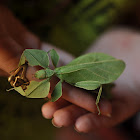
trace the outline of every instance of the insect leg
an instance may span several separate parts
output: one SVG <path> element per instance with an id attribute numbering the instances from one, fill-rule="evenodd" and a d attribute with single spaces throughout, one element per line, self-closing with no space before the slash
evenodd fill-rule
<path id="1" fill-rule="evenodd" d="M 9 76 L 8 79 L 9 82 L 14 81 L 15 77 L 23 68 L 22 66 L 18 67 L 14 72 L 14 73 Z"/>
<path id="2" fill-rule="evenodd" d="M 15 80 L 12 86 L 15 87 L 18 79 L 20 77 L 16 76 L 18 77 L 15 77 Z"/>
<path id="3" fill-rule="evenodd" d="M 23 70 L 22 71 L 21 75 L 21 79 L 24 79 L 22 80 L 26 79 L 26 75 L 28 64 L 24 63 L 26 64 L 22 65 Z"/>
<path id="4" fill-rule="evenodd" d="M 99 106 L 98 106 L 101 95 L 102 91 L 102 85 L 101 85 L 96 99 L 96 104 L 98 111 L 98 115 L 100 115 L 100 111 Z"/>

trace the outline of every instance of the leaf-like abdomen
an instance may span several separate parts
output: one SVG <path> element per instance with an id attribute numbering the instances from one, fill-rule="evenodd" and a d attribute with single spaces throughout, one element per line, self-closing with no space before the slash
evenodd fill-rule
<path id="1" fill-rule="evenodd" d="M 60 79 L 65 81 L 73 85 L 78 82 L 85 81 L 97 81 L 102 84 L 105 84 L 110 83 L 117 79 L 121 74 L 123 71 L 125 67 L 125 63 L 121 60 L 116 59 L 113 57 L 106 54 L 100 53 L 89 53 L 91 54 L 84 55 L 77 58 L 71 62 L 67 65 L 62 67 L 56 68 L 55 72 L 56 74 Z"/>

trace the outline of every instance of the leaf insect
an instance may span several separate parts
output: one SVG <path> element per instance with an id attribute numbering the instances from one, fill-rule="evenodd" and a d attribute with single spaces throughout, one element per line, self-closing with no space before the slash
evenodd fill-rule
<path id="1" fill-rule="evenodd" d="M 62 82 L 66 82 L 74 86 L 88 90 L 94 90 L 99 88 L 99 89 L 96 101 L 96 105 L 99 113 L 97 114 L 100 114 L 100 110 L 98 104 L 101 96 L 102 90 L 102 85 L 109 84 L 116 80 L 122 73 L 124 71 L 125 67 L 125 63 L 121 60 L 119 60 L 113 57 L 103 53 L 91 53 L 84 55 L 81 56 L 73 60 L 68 64 L 64 66 L 58 67 L 57 66 L 59 60 L 59 56 L 55 50 L 53 49 L 48 52 L 42 51 L 43 50 L 30 49 L 26 49 L 23 53 L 20 60 L 18 69 L 16 70 L 14 74 L 9 77 L 9 81 L 16 91 L 17 91 L 24 96 L 28 97 L 29 98 L 42 98 L 47 97 L 50 89 L 50 80 L 53 75 L 57 76 L 60 80 L 56 85 L 52 93 L 51 97 L 51 101 L 55 101 L 59 99 L 62 95 Z M 29 66 L 41 66 L 43 69 L 40 70 L 35 73 L 35 78 L 43 80 L 40 82 L 34 81 L 26 82 L 25 71 L 25 65 L 27 69 L 27 62 Z M 49 55 L 54 66 L 54 70 L 50 69 L 49 64 Z M 22 73 L 19 77 L 19 70 L 20 72 L 22 68 Z"/>

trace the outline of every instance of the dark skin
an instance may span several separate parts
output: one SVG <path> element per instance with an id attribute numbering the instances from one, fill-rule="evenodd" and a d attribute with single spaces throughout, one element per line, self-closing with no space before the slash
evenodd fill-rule
<path id="1" fill-rule="evenodd" d="M 128 81 L 135 81 L 135 77 L 137 79 L 137 83 L 140 83 L 140 78 L 135 75 L 139 75 L 139 71 L 135 72 L 136 71 L 129 71 L 131 67 L 125 68 L 134 76 L 130 78 L 128 77 L 127 82 L 123 80 L 123 74 L 119 81 L 117 81 L 116 86 L 112 93 L 113 97 L 111 101 L 108 101 L 101 99 L 99 106 L 100 106 L 101 114 L 99 117 L 97 114 L 97 109 L 95 103 L 95 98 L 89 94 L 86 93 L 86 91 L 77 89 L 66 84 L 63 85 L 63 96 L 57 101 L 53 103 L 49 102 L 43 105 L 42 109 L 42 113 L 44 117 L 49 119 L 53 118 L 52 123 L 58 127 L 74 125 L 77 131 L 84 132 L 89 132 L 101 127 L 110 127 L 115 125 L 127 119 L 133 115 L 140 110 L 140 102 L 139 104 L 140 94 L 138 93 L 139 89 L 138 88 L 135 90 L 128 85 Z M 0 73 L 3 77 L 4 75 L 8 76 L 10 71 L 17 68 L 18 63 L 20 58 L 20 56 L 24 49 L 29 48 L 39 49 L 41 45 L 39 38 L 34 35 L 25 28 L 13 15 L 6 7 L 0 6 L 0 57 Z M 105 45 L 105 42 L 98 46 L 104 46 L 106 53 L 115 54 L 117 55 L 115 48 L 112 52 L 109 52 L 107 46 L 113 47 L 114 43 L 106 42 L 110 45 Z M 121 51 L 121 56 L 119 52 L 117 57 L 126 56 L 125 61 L 130 64 L 134 62 L 127 59 L 127 55 L 128 56 L 133 54 L 130 52 L 126 53 L 127 48 L 125 51 Z M 35 69 L 31 69 L 27 71 L 27 76 L 29 80 L 31 76 L 32 78 L 32 73 L 34 73 Z M 52 80 L 51 88 L 53 88 L 57 80 Z M 138 66 L 139 62 L 135 61 L 136 63 L 134 68 L 140 69 Z M 122 38 L 126 39 L 127 35 L 122 36 Z M 131 36 L 130 34 L 130 38 L 134 38 Z M 116 39 L 114 36 L 114 42 Z M 120 45 L 121 49 L 123 45 Z M 133 45 L 129 47 L 133 48 Z M 100 48 L 99 51 L 103 51 Z M 102 40 L 99 42 L 103 42 Z M 135 47 L 136 53 L 137 51 Z"/>

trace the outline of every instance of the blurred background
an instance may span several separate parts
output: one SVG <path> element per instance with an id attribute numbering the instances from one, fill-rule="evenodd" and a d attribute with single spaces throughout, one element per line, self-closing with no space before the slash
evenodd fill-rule
<path id="1" fill-rule="evenodd" d="M 3 4 L 5 4 L 24 25 L 31 31 L 41 38 L 42 41 L 50 43 L 58 47 L 63 49 L 76 56 L 78 56 L 82 53 L 104 32 L 110 28 L 116 26 L 124 26 L 129 28 L 140 29 L 140 17 L 139 15 L 140 11 L 139 0 L 128 1 L 130 0 L 51 0 L 53 1 L 47 0 L 20 0 L 3 0 Z M 51 140 L 56 139 L 61 139 L 64 132 L 65 136 L 63 139 L 72 139 L 80 140 L 91 139 L 102 139 L 95 135 L 94 136 L 90 134 L 89 135 L 81 134 L 76 133 L 72 128 L 58 129 L 54 128 L 51 123 L 51 120 L 47 120 L 43 118 L 41 112 L 41 108 L 42 104 L 46 102 L 44 99 L 27 99 L 21 96 L 14 91 L 6 92 L 6 89 L 10 88 L 6 78 L 2 77 L 0 79 L 0 140 L 12 140 L 17 139 L 22 140 L 24 139 L 29 140 L 47 139 Z M 125 139 L 136 140 L 140 139 L 140 114 L 138 113 L 137 115 L 122 124 L 111 130 L 113 135 L 120 135 L 120 139 Z M 110 130 L 106 130 L 106 134 L 110 134 Z M 69 132 L 71 132 L 72 136 L 69 136 Z M 112 136 L 110 139 L 114 139 Z"/>
<path id="2" fill-rule="evenodd" d="M 17 139 L 22 140 L 34 140 L 43 139 L 45 138 L 51 140 L 53 139 L 55 131 L 55 129 L 51 123 L 51 121 L 43 118 L 41 112 L 41 107 L 44 102 L 45 104 L 45 100 L 41 99 L 28 99 L 19 95 L 19 94 L 14 91 L 6 92 L 7 91 L 5 90 L 10 88 L 10 86 L 7 81 L 7 78 L 2 78 L 1 76 L 0 81 L 1 81 L 0 84 L 0 139 L 3 140 L 9 140 L 9 139 L 13 140 Z"/>

